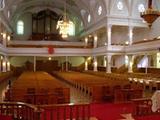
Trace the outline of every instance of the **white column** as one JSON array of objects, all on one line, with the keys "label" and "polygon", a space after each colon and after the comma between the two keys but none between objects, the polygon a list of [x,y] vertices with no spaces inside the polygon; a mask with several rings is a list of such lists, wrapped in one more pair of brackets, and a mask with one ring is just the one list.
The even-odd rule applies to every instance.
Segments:
[{"label": "white column", "polygon": [[0,56],[0,72],[3,72],[3,56]]},{"label": "white column", "polygon": [[97,60],[96,56],[94,56],[94,60],[93,67],[93,71],[97,71]]},{"label": "white column", "polygon": [[8,57],[6,57],[6,71],[10,71],[10,63]]},{"label": "white column", "polygon": [[6,60],[6,55],[3,59],[2,66],[2,72],[6,72],[7,71]]},{"label": "white column", "polygon": [[94,48],[97,48],[97,42],[98,38],[97,35],[94,35]]},{"label": "white column", "polygon": [[10,68],[10,62],[8,60],[7,65],[7,71],[8,71],[12,70]]},{"label": "white column", "polygon": [[111,36],[112,30],[111,32],[112,26],[113,25],[108,25],[107,28],[107,38],[108,40],[107,45],[110,46],[111,44]]},{"label": "white column", "polygon": [[85,47],[89,46],[88,45],[88,38],[86,36],[85,41]]},{"label": "white column", "polygon": [[147,53],[145,56],[147,59],[147,63],[145,69],[145,73],[147,74],[148,73],[148,69],[149,61]]},{"label": "white column", "polygon": [[148,55],[148,68],[151,67],[151,55]]},{"label": "white column", "polygon": [[36,56],[34,56],[34,72],[36,72]]},{"label": "white column", "polygon": [[86,59],[85,64],[85,71],[89,70],[88,69],[88,61]]},{"label": "white column", "polygon": [[128,61],[129,59],[128,66],[128,73],[133,73],[133,68],[134,56],[132,55],[128,55]]},{"label": "white column", "polygon": [[107,65],[106,55],[105,57],[104,55],[103,60],[103,66],[106,67]]},{"label": "white column", "polygon": [[66,64],[65,68],[66,66],[66,71],[68,71],[68,56],[66,56],[66,61],[65,64],[66,62],[65,66]]},{"label": "white column", "polygon": [[3,44],[6,48],[6,45],[7,37],[6,39],[7,36],[5,32],[3,34],[2,32],[3,40]]},{"label": "white column", "polygon": [[108,55],[106,56],[107,60],[107,64],[106,68],[107,66],[107,71],[105,72],[110,73],[111,73],[111,61],[112,55]]},{"label": "white column", "polygon": [[132,45],[133,41],[133,26],[129,26],[129,45]]}]

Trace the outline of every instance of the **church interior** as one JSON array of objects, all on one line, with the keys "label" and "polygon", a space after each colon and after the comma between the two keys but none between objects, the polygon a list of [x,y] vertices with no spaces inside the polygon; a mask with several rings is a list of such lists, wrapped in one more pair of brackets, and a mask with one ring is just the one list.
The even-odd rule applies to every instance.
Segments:
[{"label": "church interior", "polygon": [[0,0],[0,120],[160,120],[160,16],[160,0]]}]

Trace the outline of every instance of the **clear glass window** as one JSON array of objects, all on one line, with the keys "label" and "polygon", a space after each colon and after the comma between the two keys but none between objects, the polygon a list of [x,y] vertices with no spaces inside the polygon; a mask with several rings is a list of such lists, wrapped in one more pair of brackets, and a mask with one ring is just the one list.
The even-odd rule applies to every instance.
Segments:
[{"label": "clear glass window", "polygon": [[17,22],[17,34],[22,35],[24,34],[24,22],[20,20],[20,21]]}]

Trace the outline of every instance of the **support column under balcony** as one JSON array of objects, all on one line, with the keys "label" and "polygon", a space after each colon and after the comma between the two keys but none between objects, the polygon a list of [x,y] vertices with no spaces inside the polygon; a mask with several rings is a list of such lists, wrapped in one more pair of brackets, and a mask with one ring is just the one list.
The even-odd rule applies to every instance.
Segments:
[{"label": "support column under balcony", "polygon": [[94,60],[93,67],[93,71],[98,71],[97,68],[97,58],[98,57],[94,56]]},{"label": "support column under balcony", "polygon": [[128,73],[133,73],[133,69],[134,57],[133,55],[128,55],[128,61],[129,59],[128,66]]},{"label": "support column under balcony", "polygon": [[107,64],[106,68],[107,66],[106,71],[107,73],[111,73],[111,63],[112,55],[106,55],[107,60]]}]

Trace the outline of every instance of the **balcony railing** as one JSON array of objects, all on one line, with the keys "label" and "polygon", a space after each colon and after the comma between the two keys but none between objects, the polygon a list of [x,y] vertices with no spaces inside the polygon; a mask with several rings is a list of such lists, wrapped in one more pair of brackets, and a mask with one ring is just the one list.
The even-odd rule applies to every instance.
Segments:
[{"label": "balcony railing", "polygon": [[45,105],[38,105],[36,106],[20,102],[2,102],[4,103],[0,103],[0,114],[10,116],[14,119],[19,120],[68,120],[75,120],[73,119],[80,120],[89,120],[90,118],[90,104],[86,103],[87,104],[63,104]]}]

